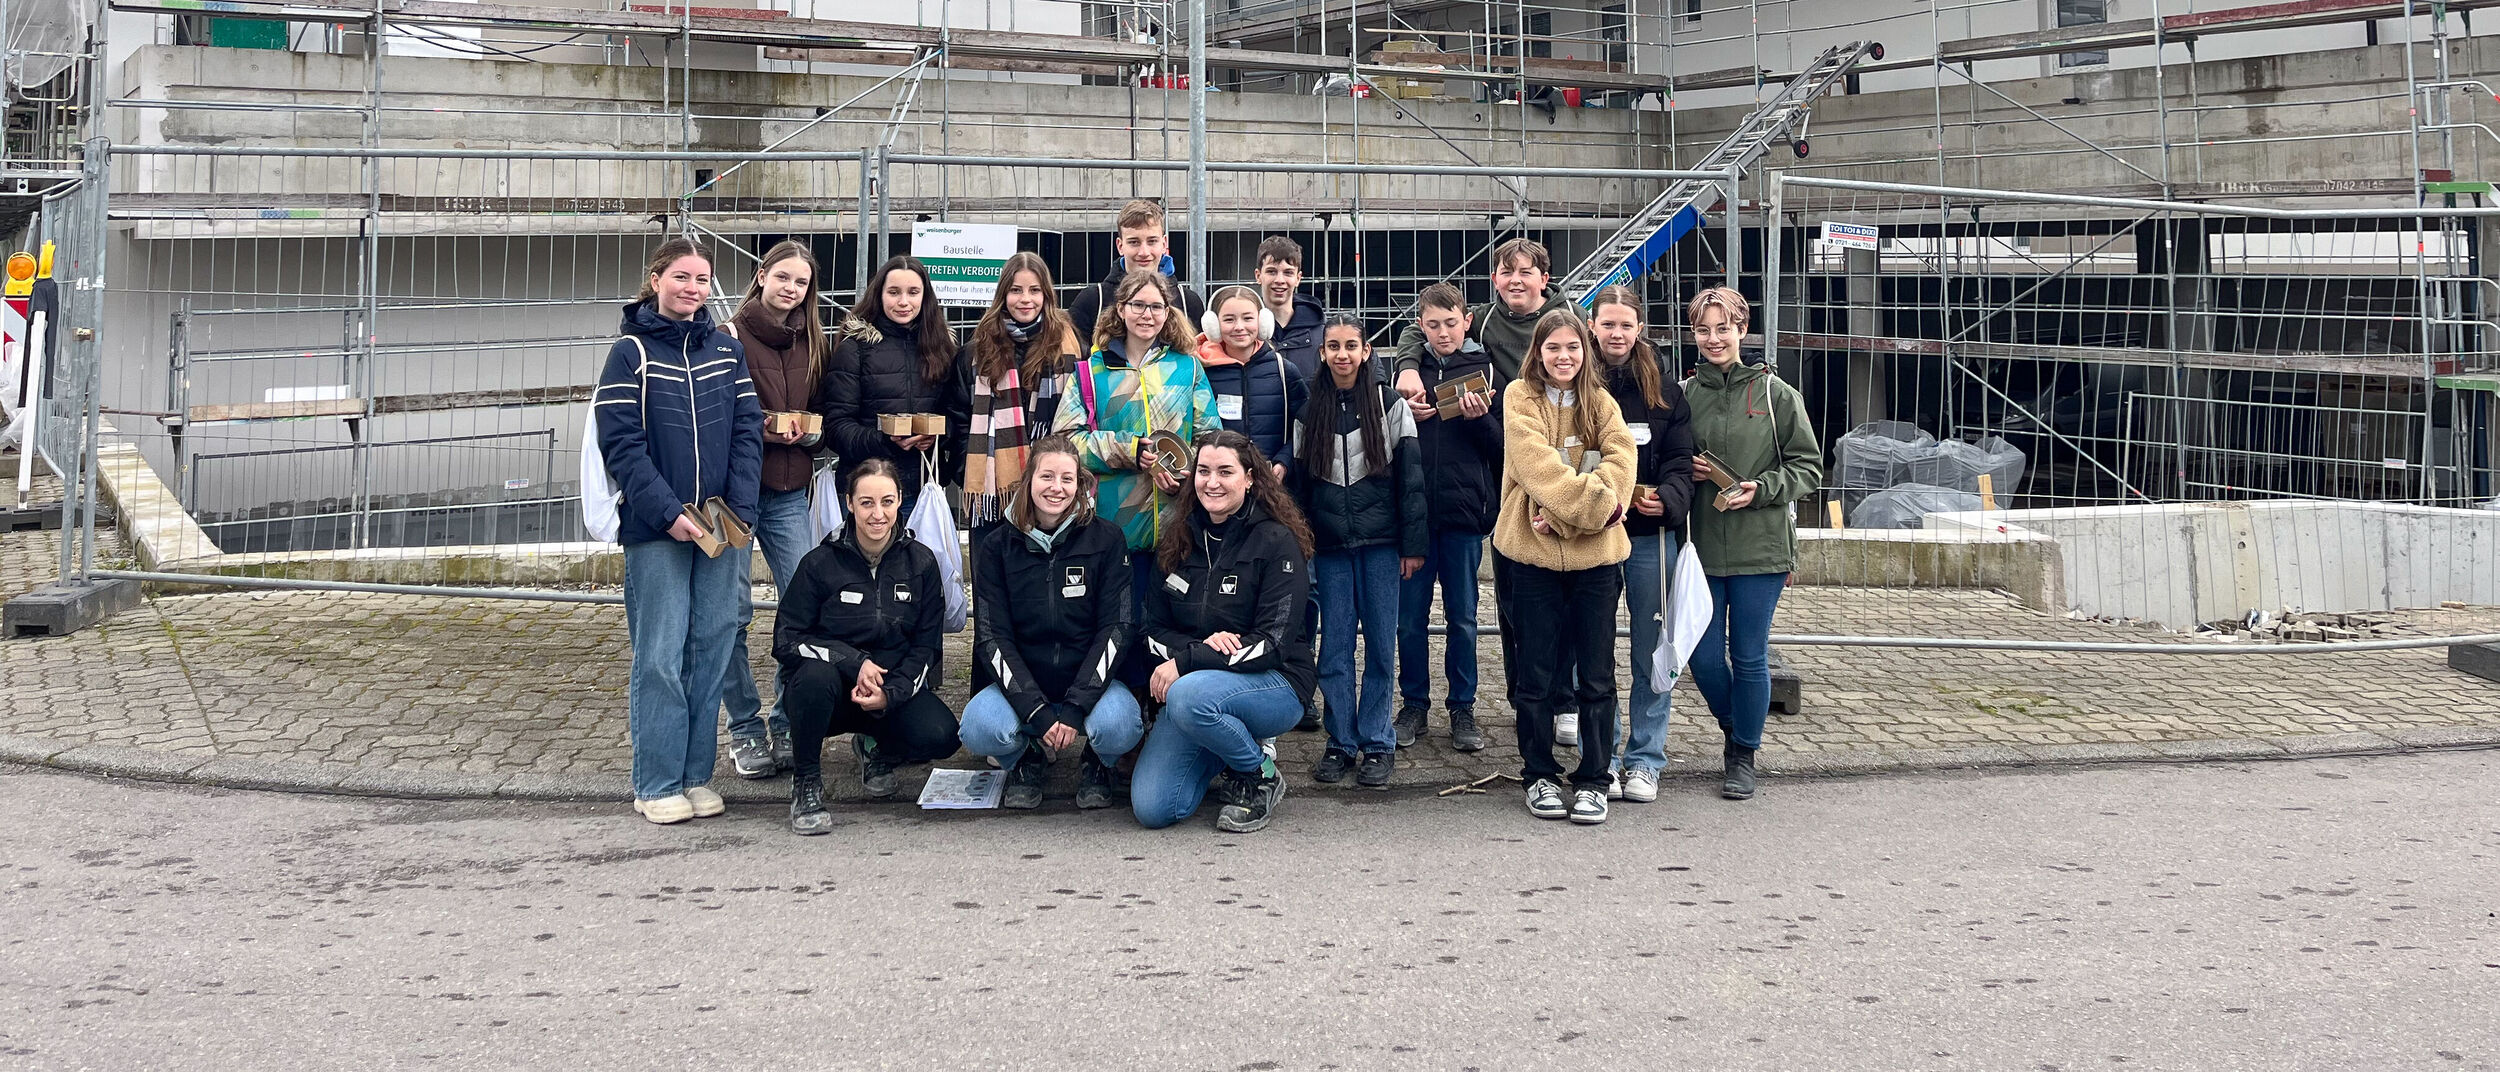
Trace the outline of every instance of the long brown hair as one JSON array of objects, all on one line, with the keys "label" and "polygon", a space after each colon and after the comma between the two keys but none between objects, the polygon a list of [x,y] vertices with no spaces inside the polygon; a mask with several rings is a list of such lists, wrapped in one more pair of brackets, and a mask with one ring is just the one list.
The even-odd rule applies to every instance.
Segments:
[{"label": "long brown hair", "polygon": [[[1521,369],[1521,379],[1540,394],[1555,387],[1576,391],[1573,429],[1584,449],[1596,449],[1605,429],[1599,410],[1611,407],[1611,398],[1605,393],[1606,370],[1592,331],[1573,306],[1553,309],[1539,319]],[[1567,331],[1577,334],[1582,342],[1585,356],[1574,382],[1567,385],[1549,380],[1541,356],[1542,345],[1551,336]]]},{"label": "long brown hair", "polygon": [[1049,455],[1065,455],[1075,463],[1078,476],[1077,493],[1069,515],[1086,519],[1094,515],[1098,481],[1094,473],[1087,469],[1072,439],[1065,435],[1054,434],[1041,439],[1030,448],[1023,473],[1005,511],[1006,519],[1020,529],[1031,532],[1038,523],[1032,505],[1031,489],[1040,459]]},{"label": "long brown hair", "polygon": [[676,261],[687,256],[700,257],[709,265],[717,263],[706,248],[683,236],[676,236],[663,241],[649,257],[641,286],[636,298],[636,302],[649,301],[657,295],[652,281]]},{"label": "long brown hair", "polygon": [[[1323,352],[1326,336],[1341,328],[1351,330],[1367,351],[1365,361],[1357,367],[1357,384],[1348,390],[1355,394],[1354,404],[1366,462],[1373,473],[1387,472],[1389,457],[1385,426],[1386,418],[1379,385],[1374,381],[1363,323],[1354,314],[1340,310],[1328,313],[1323,326]],[[1323,480],[1335,462],[1341,437],[1336,430],[1341,391],[1324,359],[1309,385],[1305,409],[1299,416],[1305,431],[1298,458],[1304,472]]]},{"label": "long brown hair", "polygon": [[[1663,395],[1663,366],[1655,349],[1646,338],[1636,332],[1633,348],[1626,362],[1643,399],[1651,409],[1664,409],[1667,404]],[[1598,309],[1608,305],[1624,306],[1633,311],[1637,322],[1647,325],[1640,298],[1629,288],[1620,284],[1603,288],[1596,292],[1589,305],[1592,320]]]},{"label": "long brown hair", "polygon": [[872,324],[884,315],[882,292],[889,276],[896,271],[910,271],[923,282],[923,302],[912,326],[916,329],[924,383],[936,384],[950,373],[956,350],[955,340],[933,288],[930,275],[923,263],[908,255],[898,255],[885,262],[872,275],[851,312],[852,319]]},{"label": "long brown hair", "polygon": [[1021,372],[1021,384],[1030,391],[1041,379],[1070,371],[1074,363],[1058,350],[1062,339],[1075,335],[1071,320],[1058,303],[1053,275],[1042,257],[1030,251],[1019,251],[1005,260],[992,302],[970,335],[975,374],[995,385],[1003,381],[1015,353],[1015,343],[1006,330],[1005,301],[1018,275],[1033,272],[1044,292],[1039,326],[1027,350]]},{"label": "long brown hair", "polygon": [[797,259],[806,266],[810,275],[805,295],[793,312],[802,322],[795,329],[805,342],[810,380],[820,377],[827,348],[825,334],[818,305],[821,291],[821,271],[809,247],[798,239],[785,239],[769,249],[760,261],[755,280],[751,282],[733,317],[744,317],[752,306],[759,320],[770,320],[778,317],[763,300],[763,275],[784,260]]},{"label": "long brown hair", "polygon": [[[1194,355],[1197,347],[1196,333],[1185,323],[1187,315],[1176,283],[1155,270],[1136,270],[1127,274],[1115,288],[1111,302],[1099,310],[1091,350],[1103,350],[1111,340],[1126,338],[1125,320],[1119,307],[1144,289],[1154,288],[1167,306],[1165,321],[1156,339],[1169,348],[1182,353]],[[1130,354],[1127,359],[1133,365],[1143,360],[1144,355]]]},{"label": "long brown hair", "polygon": [[1307,522],[1267,460],[1248,437],[1232,430],[1219,430],[1200,436],[1194,446],[1192,473],[1183,477],[1184,489],[1172,502],[1156,547],[1158,565],[1167,573],[1180,567],[1197,542],[1194,520],[1198,507],[1194,474],[1195,454],[1214,447],[1233,450],[1251,479],[1250,496],[1272,517],[1294,534],[1300,552],[1307,561],[1315,547]]}]

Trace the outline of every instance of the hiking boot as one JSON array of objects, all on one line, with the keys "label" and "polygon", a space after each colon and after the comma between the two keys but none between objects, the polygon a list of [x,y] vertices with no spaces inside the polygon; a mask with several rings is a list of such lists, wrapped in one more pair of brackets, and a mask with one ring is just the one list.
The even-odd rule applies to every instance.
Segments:
[{"label": "hiking boot", "polygon": [[1756,749],[1729,744],[1725,748],[1723,754],[1724,771],[1721,797],[1731,800],[1751,799],[1757,789],[1756,766]]},{"label": "hiking boot", "polygon": [[1623,771],[1621,779],[1622,799],[1634,802],[1654,802],[1657,797],[1658,785],[1657,774],[1642,768],[1635,767]]},{"label": "hiking boot", "polygon": [[1451,744],[1453,749],[1462,752],[1474,752],[1484,749],[1484,740],[1476,722],[1472,705],[1451,706],[1448,711]]},{"label": "hiking boot", "polygon": [[1316,781],[1329,784],[1341,783],[1357,762],[1355,756],[1331,747],[1312,769],[1311,776]]},{"label": "hiking boot", "polygon": [[725,813],[725,801],[719,793],[707,786],[687,787],[683,792],[693,809],[693,815],[698,818],[719,816]]},{"label": "hiking boot", "polygon": [[777,772],[788,772],[794,769],[794,745],[786,729],[771,736],[771,756]]},{"label": "hiking boot", "polygon": [[651,823],[664,825],[684,822],[694,817],[694,806],[683,793],[647,800],[636,799],[634,809]]},{"label": "hiking boot", "polygon": [[1555,715],[1555,740],[1557,745],[1566,746],[1577,746],[1580,742],[1578,719],[1578,711],[1558,711]]},{"label": "hiking boot", "polygon": [[1006,785],[1002,793],[1001,807],[1023,810],[1038,808],[1042,801],[1049,777],[1049,758],[1037,747],[1028,746],[1018,763],[1007,772]]},{"label": "hiking boot", "polygon": [[864,794],[871,799],[888,799],[895,795],[899,786],[896,765],[882,756],[873,739],[864,734],[854,736],[854,746],[859,756],[861,785]]},{"label": "hiking boot", "polygon": [[1426,731],[1428,723],[1428,706],[1409,701],[1401,707],[1393,721],[1396,744],[1401,748],[1411,747]]},{"label": "hiking boot", "polygon": [[805,837],[830,833],[833,825],[833,818],[826,804],[821,777],[794,778],[789,821],[790,830]]},{"label": "hiking boot", "polygon": [[1588,825],[1600,824],[1606,820],[1608,812],[1606,791],[1594,788],[1579,788],[1574,791],[1572,803],[1567,816],[1573,823]]},{"label": "hiking boot", "polygon": [[1357,783],[1360,787],[1374,789],[1387,789],[1396,765],[1395,752],[1373,752],[1362,755],[1357,776]]},{"label": "hiking boot", "polygon": [[1527,784],[1525,794],[1527,807],[1531,814],[1540,819],[1560,819],[1569,814],[1560,787],[1551,779],[1539,778]]},{"label": "hiking boot", "polygon": [[742,779],[754,780],[768,778],[777,772],[770,742],[765,737],[733,738],[729,751],[735,773]]},{"label": "hiking boot", "polygon": [[1322,701],[1315,689],[1312,696],[1307,700],[1303,716],[1294,728],[1298,731],[1307,732],[1320,730],[1323,726]]},{"label": "hiking boot", "polygon": [[1089,747],[1084,753],[1075,798],[1078,809],[1089,810],[1109,807],[1113,803],[1112,772]]},{"label": "hiking boot", "polygon": [[1266,826],[1285,793],[1285,785],[1275,764],[1265,762],[1258,773],[1246,775],[1226,770],[1223,778],[1234,783],[1231,798],[1219,808],[1216,824],[1218,831],[1230,833],[1252,833]]}]

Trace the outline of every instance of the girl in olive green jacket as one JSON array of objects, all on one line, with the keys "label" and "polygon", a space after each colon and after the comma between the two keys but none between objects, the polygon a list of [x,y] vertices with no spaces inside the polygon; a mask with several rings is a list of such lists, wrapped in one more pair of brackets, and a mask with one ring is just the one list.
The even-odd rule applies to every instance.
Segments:
[{"label": "girl in olive green jacket", "polygon": [[[1823,474],[1821,449],[1799,393],[1764,366],[1743,364],[1739,348],[1751,315],[1746,300],[1731,288],[1704,289],[1690,304],[1688,321],[1704,363],[1685,385],[1696,449],[1690,536],[1709,581],[1713,615],[1690,664],[1692,677],[1725,735],[1722,797],[1747,800],[1756,790],[1755,758],[1769,706],[1768,638],[1773,614],[1797,558],[1793,503],[1819,487]],[[1724,464],[1735,482],[1722,493],[1706,455]]]}]

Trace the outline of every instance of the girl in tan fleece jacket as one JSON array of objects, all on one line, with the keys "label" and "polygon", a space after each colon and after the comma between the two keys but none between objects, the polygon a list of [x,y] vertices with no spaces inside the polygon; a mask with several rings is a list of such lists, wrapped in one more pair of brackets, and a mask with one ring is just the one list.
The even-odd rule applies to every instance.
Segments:
[{"label": "girl in tan fleece jacket", "polygon": [[[1558,308],[1538,321],[1521,377],[1506,388],[1504,398],[1505,452],[1500,513],[1492,536],[1497,558],[1497,597],[1508,607],[1503,627],[1512,632],[1510,676],[1528,808],[1536,817],[1592,824],[1605,821],[1618,702],[1614,662],[1615,610],[1622,598],[1622,562],[1630,555],[1630,541],[1622,526],[1634,486],[1635,444],[1617,406],[1605,389],[1595,338],[1575,310]],[[1572,800],[1565,805],[1555,753],[1555,709],[1576,699],[1580,732],[1580,761],[1571,776]],[[1576,696],[1564,697],[1573,666],[1578,670]]]}]

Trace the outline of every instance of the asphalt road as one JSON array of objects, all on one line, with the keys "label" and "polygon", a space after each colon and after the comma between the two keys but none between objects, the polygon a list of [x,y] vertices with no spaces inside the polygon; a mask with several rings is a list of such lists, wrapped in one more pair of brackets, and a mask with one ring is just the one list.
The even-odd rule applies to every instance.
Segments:
[{"label": "asphalt road", "polygon": [[1829,1069],[2495,1069],[2500,1053],[2500,752],[2335,760],[1769,782],[1760,800],[1728,805],[1691,780],[1595,829],[1532,820],[1512,797],[1295,796],[1267,832],[1218,836],[1204,821],[1149,833],[1120,813],[924,814],[899,806],[850,810],[834,836],[801,841],[756,807],[682,828],[651,828],[618,806],[380,801],[212,791],[0,768],[0,1068],[1117,1068],[1198,1069],[1625,1067]]}]

